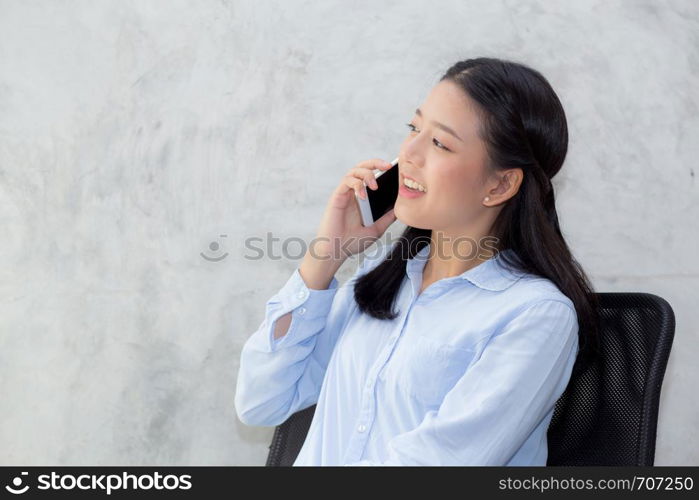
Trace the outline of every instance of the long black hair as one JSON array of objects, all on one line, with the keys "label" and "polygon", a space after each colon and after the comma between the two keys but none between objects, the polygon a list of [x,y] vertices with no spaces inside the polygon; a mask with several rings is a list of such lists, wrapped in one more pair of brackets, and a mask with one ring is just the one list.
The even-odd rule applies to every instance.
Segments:
[{"label": "long black hair", "polygon": [[[574,303],[579,327],[579,350],[573,372],[577,374],[599,354],[599,330],[597,297],[587,276],[572,254],[560,230],[551,179],[561,168],[567,152],[568,134],[566,119],[560,100],[547,80],[537,71],[519,63],[493,58],[476,58],[460,61],[452,65],[440,79],[456,83],[475,103],[480,122],[479,135],[486,145],[488,161],[486,167],[489,172],[512,168],[522,168],[524,176],[518,192],[505,203],[490,232],[497,243],[497,252],[512,248],[519,259],[510,259],[506,252],[500,254],[500,258],[515,269],[549,279]],[[414,257],[430,240],[431,230],[407,226],[391,251],[379,265],[355,281],[354,296],[360,310],[374,318],[391,320],[398,316],[392,309],[406,273],[407,260]]]}]

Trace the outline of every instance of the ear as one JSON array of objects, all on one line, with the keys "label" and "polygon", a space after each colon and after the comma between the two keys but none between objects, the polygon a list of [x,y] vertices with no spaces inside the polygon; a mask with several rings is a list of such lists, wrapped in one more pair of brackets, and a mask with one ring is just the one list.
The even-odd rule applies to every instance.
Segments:
[{"label": "ear", "polygon": [[487,193],[491,201],[497,203],[501,203],[513,197],[518,191],[521,185],[523,178],[523,170],[520,168],[513,168],[501,172],[497,174],[497,185]]}]

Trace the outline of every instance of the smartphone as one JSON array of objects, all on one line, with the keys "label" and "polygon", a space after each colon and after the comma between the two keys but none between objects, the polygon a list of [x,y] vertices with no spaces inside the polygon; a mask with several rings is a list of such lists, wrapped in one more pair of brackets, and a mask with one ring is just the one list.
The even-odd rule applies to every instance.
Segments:
[{"label": "smartphone", "polygon": [[367,199],[360,198],[355,191],[355,198],[358,204],[362,219],[363,226],[367,227],[372,225],[382,216],[392,208],[394,207],[398,194],[399,187],[398,182],[399,178],[398,157],[391,162],[391,167],[385,170],[381,170],[375,174],[378,189],[374,190],[368,188],[364,181],[363,186],[367,193]]}]

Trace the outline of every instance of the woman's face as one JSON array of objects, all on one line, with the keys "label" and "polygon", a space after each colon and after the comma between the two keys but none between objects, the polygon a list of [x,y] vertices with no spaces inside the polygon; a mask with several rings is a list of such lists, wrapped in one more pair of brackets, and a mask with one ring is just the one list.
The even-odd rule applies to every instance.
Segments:
[{"label": "woman's face", "polygon": [[[404,224],[423,229],[442,230],[457,234],[473,225],[474,221],[482,217],[487,208],[482,202],[489,188],[485,181],[486,147],[477,135],[478,119],[470,99],[452,82],[445,80],[436,85],[412,117],[407,137],[402,143],[399,153],[399,183],[403,185],[404,176],[414,179],[427,190],[423,195],[411,198],[399,193],[395,206],[395,216]],[[447,131],[442,125],[452,130],[453,134]]]}]

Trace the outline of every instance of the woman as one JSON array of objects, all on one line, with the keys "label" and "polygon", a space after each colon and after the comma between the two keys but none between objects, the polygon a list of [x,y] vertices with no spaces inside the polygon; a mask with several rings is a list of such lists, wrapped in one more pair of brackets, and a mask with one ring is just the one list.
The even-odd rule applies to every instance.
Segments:
[{"label": "woman", "polygon": [[[391,168],[389,163],[376,159],[362,162],[348,172],[330,198],[313,245],[287,282],[267,303],[264,321],[243,347],[235,398],[236,412],[243,423],[276,427],[297,411],[317,403],[311,427],[294,465],[546,465],[548,449],[546,435],[553,411],[571,376],[598,347],[594,292],[560,232],[550,179],[561,169],[567,150],[567,124],[561,103],[546,79],[539,72],[517,63],[487,57],[456,62],[444,75],[416,111],[399,153],[400,192],[394,208],[370,227],[362,227],[353,193],[366,197],[365,187],[377,189],[373,170]],[[408,226],[400,238],[365,260],[346,285],[339,287],[334,275],[348,255],[358,254],[381,235],[396,218]]]}]

